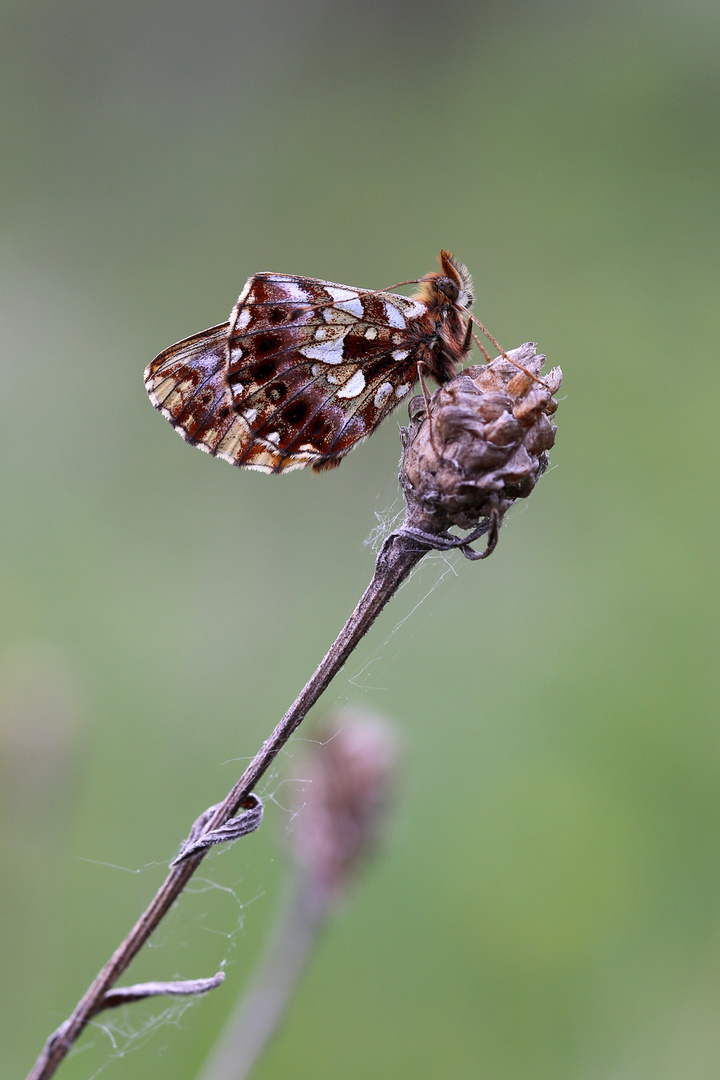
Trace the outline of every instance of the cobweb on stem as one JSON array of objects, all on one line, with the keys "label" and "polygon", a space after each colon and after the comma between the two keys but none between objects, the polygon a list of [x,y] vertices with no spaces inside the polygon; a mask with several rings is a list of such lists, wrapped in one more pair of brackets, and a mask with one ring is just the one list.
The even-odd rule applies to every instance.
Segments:
[{"label": "cobweb on stem", "polygon": [[390,505],[381,511],[373,511],[376,519],[376,524],[365,539],[363,545],[370,548],[376,556],[389,535],[398,527],[402,520],[405,512],[405,505],[399,493]]}]

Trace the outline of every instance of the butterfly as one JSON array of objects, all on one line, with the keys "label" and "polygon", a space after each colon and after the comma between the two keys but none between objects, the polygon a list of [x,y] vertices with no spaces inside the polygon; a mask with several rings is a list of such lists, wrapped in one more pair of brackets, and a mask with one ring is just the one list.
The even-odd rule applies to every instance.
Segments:
[{"label": "butterfly", "polygon": [[391,291],[371,291],[300,276],[258,272],[247,280],[228,321],[182,340],[160,353],[145,369],[145,385],[151,401],[187,442],[234,465],[274,474],[310,466],[316,471],[335,467],[356,444],[370,435],[421,378],[425,396],[425,374],[441,385],[453,378],[470,350],[473,336],[469,313],[474,291],[468,269],[444,249],[439,256],[440,269],[416,281],[420,290],[410,298]]}]

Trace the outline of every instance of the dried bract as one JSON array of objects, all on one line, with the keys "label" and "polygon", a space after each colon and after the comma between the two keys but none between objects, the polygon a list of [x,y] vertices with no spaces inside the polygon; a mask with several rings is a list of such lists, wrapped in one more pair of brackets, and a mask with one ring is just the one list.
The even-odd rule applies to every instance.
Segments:
[{"label": "dried bract", "polygon": [[545,357],[536,353],[535,343],[528,343],[507,354],[531,374],[527,374],[501,356],[487,365],[470,367],[432,394],[429,419],[423,409],[403,432],[404,447],[400,477],[408,507],[409,522],[414,528],[430,534],[442,533],[451,526],[474,529],[482,519],[493,519],[495,528],[516,499],[527,497],[549,465],[548,451],[554,444],[556,429],[550,419],[558,405],[553,396],[563,381],[559,367],[544,375],[540,374]]}]

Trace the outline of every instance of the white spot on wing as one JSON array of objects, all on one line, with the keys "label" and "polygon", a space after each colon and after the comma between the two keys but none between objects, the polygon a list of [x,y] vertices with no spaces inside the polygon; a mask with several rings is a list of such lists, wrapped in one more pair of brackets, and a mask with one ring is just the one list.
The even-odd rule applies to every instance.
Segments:
[{"label": "white spot on wing", "polygon": [[393,385],[389,382],[385,382],[380,386],[375,395],[374,400],[374,404],[376,408],[381,409],[386,403],[393,391]]},{"label": "white spot on wing", "polygon": [[406,325],[406,321],[399,308],[388,300],[383,300],[386,317],[390,325],[399,329],[404,329]]},{"label": "white spot on wing", "polygon": [[319,326],[314,335],[316,340],[320,340],[324,339],[327,335],[327,328],[323,326]]},{"label": "white spot on wing", "polygon": [[283,294],[283,300],[299,303],[307,303],[310,298],[308,291],[295,280],[284,278],[279,279],[274,279],[280,287],[280,290]]},{"label": "white spot on wing", "polygon": [[263,448],[261,444],[256,444],[243,462],[243,467],[254,470],[268,473],[272,473],[278,461],[278,454]]},{"label": "white spot on wing", "polygon": [[251,423],[256,419],[257,415],[257,410],[253,408],[246,409],[242,414],[247,421]]},{"label": "white spot on wing", "polygon": [[411,301],[408,306],[404,308],[404,314],[407,319],[417,319],[426,313],[427,307],[422,301]]},{"label": "white spot on wing", "polygon": [[326,290],[333,299],[336,307],[349,312],[359,318],[363,317],[363,308],[361,300],[355,291],[348,289],[329,286],[325,286]]},{"label": "white spot on wing", "polygon": [[410,351],[408,348],[404,350],[394,350],[391,354],[395,360],[399,362],[403,360],[408,356]]},{"label": "white spot on wing", "polygon": [[409,392],[410,388],[410,384],[402,384],[396,388],[395,393],[396,397],[399,399],[405,396]]},{"label": "white spot on wing", "polygon": [[251,320],[251,312],[250,308],[246,306],[240,312],[236,322],[236,329],[242,329],[246,328]]},{"label": "white spot on wing", "polygon": [[357,370],[353,376],[348,381],[337,394],[337,398],[352,398],[358,396],[364,388],[366,383],[365,378],[361,370]]},{"label": "white spot on wing", "polygon": [[306,347],[299,350],[300,354],[311,360],[319,360],[327,364],[339,364],[343,362],[343,354],[344,334],[335,339]]},{"label": "white spot on wing", "polygon": [[271,432],[266,436],[267,440],[275,445],[278,445],[280,440],[280,434],[277,432]]},{"label": "white spot on wing", "polygon": [[377,329],[373,326],[369,326],[364,333],[364,337],[369,340],[374,340],[378,335]]}]

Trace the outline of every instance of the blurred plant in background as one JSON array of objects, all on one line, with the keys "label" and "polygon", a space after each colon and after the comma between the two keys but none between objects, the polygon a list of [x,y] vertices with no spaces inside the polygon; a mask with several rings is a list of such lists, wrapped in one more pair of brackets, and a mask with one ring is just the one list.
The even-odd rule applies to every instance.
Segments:
[{"label": "blurred plant in background", "polygon": [[378,718],[347,714],[325,723],[316,733],[317,743],[296,762],[304,778],[295,795],[288,842],[295,869],[282,915],[262,963],[232,1016],[200,1077],[204,1080],[240,1080],[252,1074],[253,1066],[280,1023],[321,930],[345,898],[362,862],[375,851],[385,826],[397,765],[397,747],[389,725]]}]

